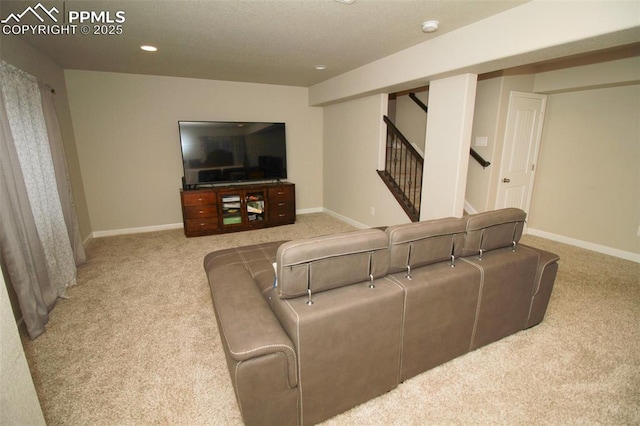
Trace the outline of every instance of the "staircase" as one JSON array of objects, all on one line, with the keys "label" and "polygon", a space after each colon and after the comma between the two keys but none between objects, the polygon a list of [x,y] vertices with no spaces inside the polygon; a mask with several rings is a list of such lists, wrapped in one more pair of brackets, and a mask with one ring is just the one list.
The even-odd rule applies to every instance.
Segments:
[{"label": "staircase", "polygon": [[414,222],[420,221],[421,188],[424,159],[386,115],[383,119],[387,126],[385,169],[376,171],[390,190],[410,219]]},{"label": "staircase", "polygon": [[[389,117],[383,115],[383,119],[387,126],[386,148],[385,169],[376,171],[399,203],[410,219],[414,222],[420,221],[421,196],[423,173],[423,157],[406,138],[395,125]],[[492,164],[485,159],[471,147],[470,154],[484,169]],[[428,115],[428,106],[421,101],[412,91],[408,96]],[[396,99],[398,94],[392,94],[389,99]],[[391,115],[395,118],[395,108]]]}]

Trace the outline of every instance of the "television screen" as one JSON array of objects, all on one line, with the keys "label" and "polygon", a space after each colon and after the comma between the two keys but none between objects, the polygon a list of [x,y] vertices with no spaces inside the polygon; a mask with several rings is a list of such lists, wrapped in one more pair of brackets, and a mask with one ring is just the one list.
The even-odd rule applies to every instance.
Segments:
[{"label": "television screen", "polygon": [[183,161],[185,187],[194,188],[200,185],[237,182],[285,179],[287,175],[285,123],[247,122],[179,121],[179,130]]}]

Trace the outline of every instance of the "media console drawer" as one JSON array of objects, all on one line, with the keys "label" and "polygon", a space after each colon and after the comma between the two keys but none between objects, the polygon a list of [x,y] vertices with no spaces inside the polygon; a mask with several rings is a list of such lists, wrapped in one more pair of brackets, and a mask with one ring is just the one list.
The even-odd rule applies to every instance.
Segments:
[{"label": "media console drawer", "polygon": [[210,190],[195,190],[193,191],[186,191],[182,192],[182,200],[184,206],[216,205],[216,194]]},{"label": "media console drawer", "polygon": [[218,230],[218,218],[205,218],[203,219],[186,219],[185,233],[188,236],[205,235]]},{"label": "media console drawer", "polygon": [[189,219],[200,218],[217,218],[217,208],[215,204],[208,205],[185,205],[185,214]]},{"label": "media console drawer", "polygon": [[280,224],[295,223],[295,185],[285,186],[270,188],[268,192],[269,202],[269,221]]},{"label": "media console drawer", "polygon": [[216,194],[210,190],[195,190],[193,191],[181,191],[181,196],[184,231],[186,236],[195,236],[208,235],[217,231],[219,226]]}]

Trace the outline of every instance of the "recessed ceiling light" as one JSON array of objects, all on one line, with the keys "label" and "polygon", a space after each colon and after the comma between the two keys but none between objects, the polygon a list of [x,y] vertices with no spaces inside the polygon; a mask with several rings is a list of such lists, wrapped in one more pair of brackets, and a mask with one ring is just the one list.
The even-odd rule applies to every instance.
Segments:
[{"label": "recessed ceiling light", "polygon": [[158,50],[157,47],[149,45],[143,45],[139,47],[144,51],[153,52],[154,52]]},{"label": "recessed ceiling light", "polygon": [[316,65],[315,68],[317,70],[326,70],[327,68],[327,66],[325,65]]},{"label": "recessed ceiling light", "polygon": [[356,0],[333,0],[340,3],[349,5],[353,4]]},{"label": "recessed ceiling light", "polygon": [[438,29],[439,25],[439,21],[435,20],[428,20],[422,23],[422,31],[426,33],[429,33],[434,32]]}]

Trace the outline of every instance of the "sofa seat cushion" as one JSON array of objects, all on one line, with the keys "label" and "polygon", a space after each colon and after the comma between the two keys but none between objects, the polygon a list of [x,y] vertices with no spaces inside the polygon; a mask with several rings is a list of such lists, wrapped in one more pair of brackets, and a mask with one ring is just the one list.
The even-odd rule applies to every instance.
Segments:
[{"label": "sofa seat cushion", "polygon": [[388,237],[384,232],[378,229],[362,230],[293,241],[282,244],[278,249],[276,257],[277,263],[277,295],[282,298],[294,298],[306,295],[310,292],[315,293],[324,291],[381,277],[387,274],[389,262],[388,243]]},{"label": "sofa seat cushion", "polygon": [[457,262],[455,267],[451,267],[446,261],[414,269],[412,279],[407,279],[405,273],[401,272],[390,275],[405,289],[406,294],[403,337],[403,356],[401,372],[401,380],[405,380],[466,353],[470,350],[478,303],[481,278],[481,271],[465,262]]},{"label": "sofa seat cushion", "polygon": [[299,365],[299,387],[301,394],[301,415],[300,424],[316,424],[377,396],[384,394],[398,385],[401,356],[402,324],[404,300],[404,291],[397,283],[387,277],[374,280],[374,288],[369,288],[369,280],[314,294],[314,303],[308,306],[306,297],[284,299],[276,296],[269,299],[270,305],[296,347]]},{"label": "sofa seat cushion", "polygon": [[535,292],[535,279],[538,268],[539,256],[538,252],[522,246],[513,251],[509,246],[487,252],[480,261],[476,256],[464,257],[460,260],[467,263],[479,269],[482,273],[480,294],[481,294],[471,350],[475,349],[503,338],[526,328],[533,296]]}]

